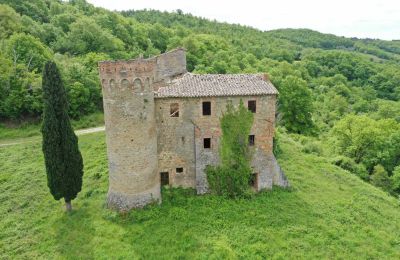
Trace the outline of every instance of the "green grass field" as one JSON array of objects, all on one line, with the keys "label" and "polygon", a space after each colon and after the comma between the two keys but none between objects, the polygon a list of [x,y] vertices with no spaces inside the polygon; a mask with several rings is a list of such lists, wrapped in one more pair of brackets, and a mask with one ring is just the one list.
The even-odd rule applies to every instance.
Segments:
[{"label": "green grass field", "polygon": [[79,137],[85,164],[84,186],[82,191],[73,203],[75,210],[70,214],[65,214],[62,201],[54,201],[48,191],[40,143],[30,143],[0,148],[0,259],[14,259],[18,258],[33,259],[114,259],[133,258],[152,259],[167,258],[196,259],[247,258],[256,259],[269,258],[282,259],[291,258],[400,259],[400,204],[398,199],[390,196],[350,174],[328,163],[327,159],[302,153],[300,145],[286,136],[281,139],[283,152],[280,162],[292,185],[290,190],[277,189],[259,194],[250,199],[231,200],[213,196],[195,196],[191,190],[165,190],[163,205],[154,205],[122,215],[107,209],[104,204],[107,190],[107,168],[104,137],[104,132]]},{"label": "green grass field", "polygon": [[[6,140],[15,139],[12,141],[16,141],[16,139],[31,137],[36,137],[41,135],[40,130],[41,125],[40,122],[30,123],[17,124],[13,123],[13,127],[5,124],[0,124],[0,142]],[[71,123],[74,129],[78,129],[94,127],[104,125],[104,116],[102,112],[97,112],[87,115],[83,116],[78,120],[71,120]]]}]

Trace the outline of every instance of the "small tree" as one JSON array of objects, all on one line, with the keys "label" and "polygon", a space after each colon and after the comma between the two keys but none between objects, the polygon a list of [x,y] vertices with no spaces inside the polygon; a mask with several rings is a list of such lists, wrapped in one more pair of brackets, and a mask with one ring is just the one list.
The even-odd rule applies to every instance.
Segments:
[{"label": "small tree", "polygon": [[393,175],[391,176],[392,190],[395,193],[400,194],[400,165],[394,168]]},{"label": "small tree", "polygon": [[389,191],[391,188],[391,181],[386,171],[383,166],[378,164],[374,168],[373,173],[371,176],[371,183],[375,186],[379,187],[386,191]]},{"label": "small tree", "polygon": [[249,182],[251,175],[251,171],[250,162],[251,156],[248,144],[248,138],[253,122],[253,114],[244,106],[242,100],[239,106],[236,110],[231,103],[227,104],[227,110],[220,120],[222,132],[220,152],[221,165],[215,167],[209,166],[206,168],[207,178],[212,192],[221,195],[226,195],[230,197],[237,197],[242,196],[249,187]]},{"label": "small tree", "polygon": [[281,114],[281,119],[283,124],[289,132],[305,134],[312,132],[313,127],[312,114],[313,111],[312,94],[311,90],[308,87],[306,82],[302,79],[295,76],[290,75],[283,80],[279,86],[279,105],[278,109]]},{"label": "small tree", "polygon": [[54,62],[47,62],[43,72],[43,93],[44,103],[42,133],[43,137],[42,148],[44,155],[47,177],[47,183],[51,193],[56,201],[64,197],[67,211],[72,210],[71,200],[73,200],[81,190],[83,171],[83,163],[81,154],[78,147],[78,140],[71,126],[68,114],[68,105],[65,91],[60,74]]}]

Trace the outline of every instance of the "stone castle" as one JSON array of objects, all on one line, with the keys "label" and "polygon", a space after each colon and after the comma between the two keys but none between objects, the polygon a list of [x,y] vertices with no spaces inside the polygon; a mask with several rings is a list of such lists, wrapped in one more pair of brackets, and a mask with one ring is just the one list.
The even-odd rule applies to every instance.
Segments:
[{"label": "stone castle", "polygon": [[218,74],[198,75],[187,72],[185,49],[178,49],[147,59],[140,58],[126,61],[104,61],[99,63],[99,69],[102,86],[105,119],[107,152],[109,164],[109,181],[108,206],[122,210],[143,206],[151,202],[161,200],[160,187],[166,185],[196,188],[198,195],[207,192],[207,179],[204,170],[207,165],[216,165],[219,160],[219,144],[221,133],[219,120],[228,102],[238,105],[241,99],[249,110],[254,113],[254,121],[249,141],[254,150],[252,162],[254,172],[251,184],[255,190],[270,189],[274,185],[287,187],[288,183],[272,152],[274,129],[276,97],[278,92],[269,80],[266,74]]}]

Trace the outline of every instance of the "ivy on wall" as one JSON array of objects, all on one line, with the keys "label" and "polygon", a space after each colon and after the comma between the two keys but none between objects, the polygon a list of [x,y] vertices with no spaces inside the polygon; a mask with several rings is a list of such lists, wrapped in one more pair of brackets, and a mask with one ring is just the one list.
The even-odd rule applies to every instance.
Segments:
[{"label": "ivy on wall", "polygon": [[250,166],[251,154],[248,144],[248,137],[254,120],[253,115],[244,105],[241,100],[239,105],[236,109],[231,103],[228,103],[227,108],[220,121],[222,132],[221,142],[219,151],[221,162],[219,166],[207,166],[206,171],[208,181],[211,192],[220,195],[227,196],[232,198],[244,196],[249,189],[249,183],[252,171]]}]

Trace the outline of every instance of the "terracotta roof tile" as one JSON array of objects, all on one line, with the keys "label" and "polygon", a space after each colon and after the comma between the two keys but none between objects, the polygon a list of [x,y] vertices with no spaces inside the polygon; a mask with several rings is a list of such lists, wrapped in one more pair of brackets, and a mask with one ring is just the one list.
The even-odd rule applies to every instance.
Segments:
[{"label": "terracotta roof tile", "polygon": [[279,93],[269,80],[264,80],[263,74],[198,74],[186,73],[185,75],[173,81],[165,87],[161,87],[155,94],[155,98],[174,97],[199,97],[222,96],[237,96],[260,95],[274,95]]}]

